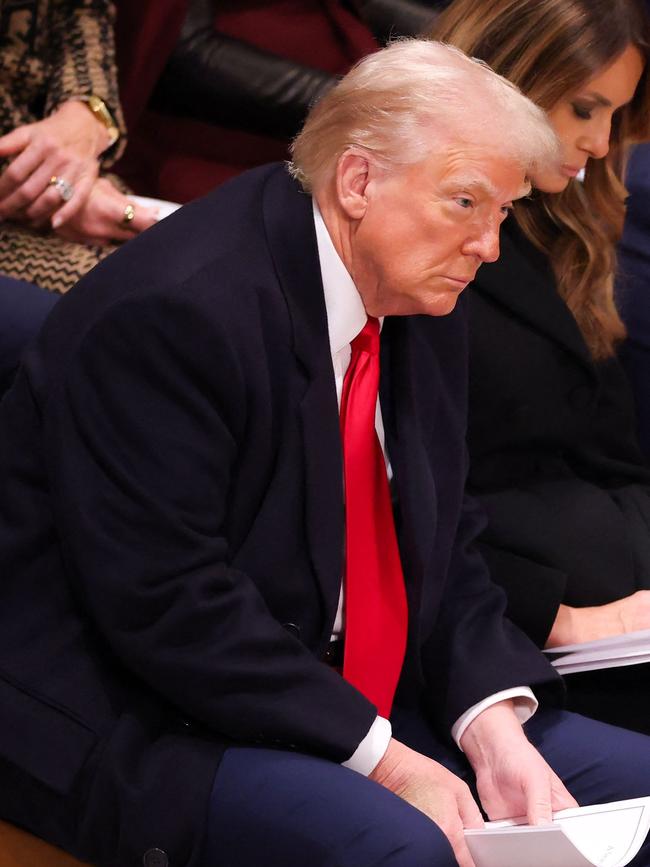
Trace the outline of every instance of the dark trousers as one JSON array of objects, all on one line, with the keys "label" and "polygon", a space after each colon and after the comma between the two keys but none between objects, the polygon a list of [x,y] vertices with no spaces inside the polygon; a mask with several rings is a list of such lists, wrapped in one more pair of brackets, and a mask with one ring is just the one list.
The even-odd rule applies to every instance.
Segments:
[{"label": "dark trousers", "polygon": [[11,384],[25,347],[37,333],[59,296],[48,292],[32,284],[10,278],[0,274],[0,399]]},{"label": "dark trousers", "polygon": [[[365,777],[332,763],[302,754],[243,747],[228,749],[218,771],[210,803],[204,867],[352,867],[451,867],[456,863],[446,839],[433,822],[416,809]],[[540,710],[525,727],[528,736],[562,778],[580,805],[644,796],[650,793],[650,738],[563,711]],[[471,772],[463,754],[440,743],[420,715],[395,713],[393,735],[440,762],[471,783]],[[650,865],[650,845],[646,844],[632,863],[637,867]]]}]

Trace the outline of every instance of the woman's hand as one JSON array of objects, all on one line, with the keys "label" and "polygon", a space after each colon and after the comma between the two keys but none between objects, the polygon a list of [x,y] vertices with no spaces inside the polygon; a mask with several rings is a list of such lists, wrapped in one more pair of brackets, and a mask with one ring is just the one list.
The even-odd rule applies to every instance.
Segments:
[{"label": "woman's hand", "polygon": [[604,605],[579,608],[561,605],[545,646],[551,648],[564,645],[584,642],[650,628],[650,590],[640,590],[626,597]]},{"label": "woman's hand", "polygon": [[[99,178],[95,182],[90,193],[82,207],[62,225],[56,229],[56,233],[67,240],[94,246],[104,246],[113,242],[129,240],[157,221],[157,210],[135,205],[105,178]],[[132,218],[128,219],[129,214],[133,214]]]},{"label": "woman's hand", "polygon": [[[54,228],[70,220],[82,208],[98,176],[99,168],[98,157],[109,144],[108,131],[79,100],[70,100],[44,120],[18,127],[0,138],[0,159],[9,159],[10,163],[0,175],[0,219],[17,220],[38,227],[45,225],[51,217]],[[67,201],[67,190],[72,193]]]}]

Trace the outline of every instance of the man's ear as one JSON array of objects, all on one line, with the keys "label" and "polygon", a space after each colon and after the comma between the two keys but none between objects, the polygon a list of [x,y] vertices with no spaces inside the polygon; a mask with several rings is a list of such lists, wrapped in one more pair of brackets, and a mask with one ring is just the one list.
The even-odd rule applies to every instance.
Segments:
[{"label": "man's ear", "polygon": [[339,204],[349,218],[356,220],[363,218],[367,208],[367,199],[366,190],[372,171],[372,165],[366,155],[352,150],[347,150],[339,158],[336,170],[336,188]]}]

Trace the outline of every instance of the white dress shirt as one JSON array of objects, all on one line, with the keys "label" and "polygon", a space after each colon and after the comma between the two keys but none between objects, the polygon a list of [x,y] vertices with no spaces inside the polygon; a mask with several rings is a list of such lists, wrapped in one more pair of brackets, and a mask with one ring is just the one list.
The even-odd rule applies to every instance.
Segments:
[{"label": "white dress shirt", "polygon": [[[340,405],[343,382],[351,357],[351,342],[362,330],[368,318],[361,297],[337,252],[332,242],[317,204],[314,198],[313,209],[328,325],[330,347],[338,401]],[[508,698],[514,698],[515,711],[522,724],[533,715],[539,704],[529,687],[516,687],[493,694],[465,711],[452,727],[452,736],[460,749],[460,740],[468,725],[484,710],[491,705]],[[392,732],[388,719],[377,716],[366,736],[351,757],[343,765],[366,775],[372,772],[386,751]],[[376,429],[385,458],[390,479],[391,473],[385,445],[385,438],[380,406],[378,399],[376,413]],[[344,635],[344,603],[342,587],[333,633],[337,637]]]}]

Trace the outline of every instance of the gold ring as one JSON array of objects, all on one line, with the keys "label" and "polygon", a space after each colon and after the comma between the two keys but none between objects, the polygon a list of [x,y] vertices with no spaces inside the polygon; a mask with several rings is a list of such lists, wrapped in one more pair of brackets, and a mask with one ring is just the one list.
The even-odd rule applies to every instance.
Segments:
[{"label": "gold ring", "polygon": [[135,214],[135,209],[132,203],[128,203],[124,209],[122,220],[122,223],[126,225],[130,224],[134,218]]}]

